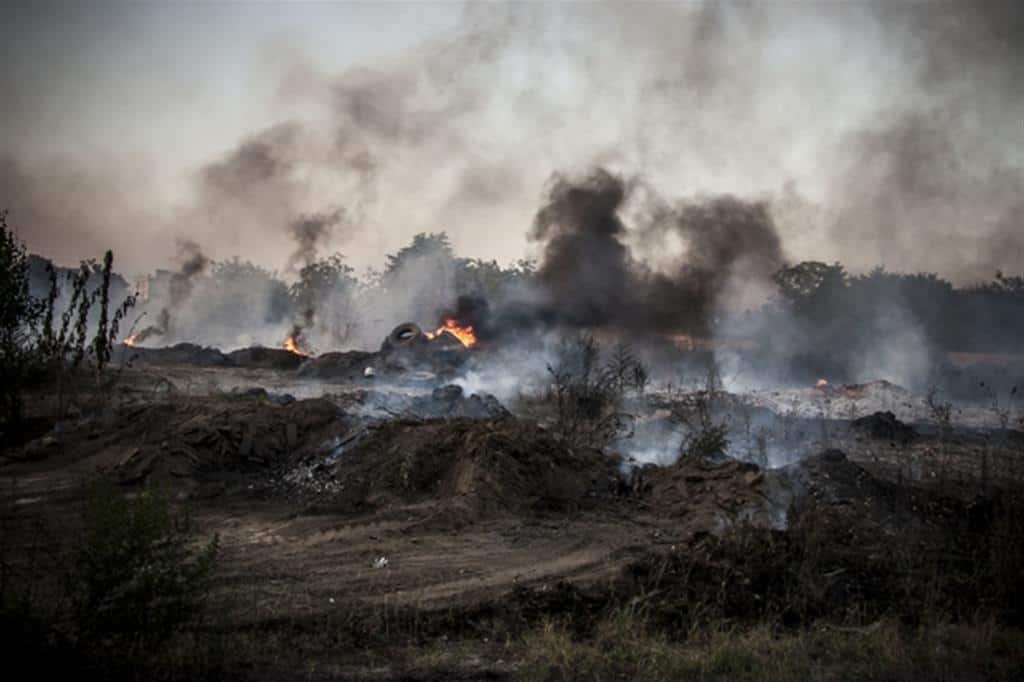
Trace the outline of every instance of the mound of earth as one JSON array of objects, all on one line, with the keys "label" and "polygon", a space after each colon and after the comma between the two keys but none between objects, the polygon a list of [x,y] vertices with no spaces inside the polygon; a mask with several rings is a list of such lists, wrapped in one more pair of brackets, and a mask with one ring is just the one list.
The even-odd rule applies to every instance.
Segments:
[{"label": "mound of earth", "polygon": [[895,485],[877,478],[859,465],[849,460],[841,450],[829,449],[785,467],[767,472],[763,490],[778,508],[798,513],[808,511],[841,520],[843,524],[863,528],[865,534],[888,532],[896,525],[905,528],[921,526],[921,513],[925,506],[934,506],[914,500],[912,495],[901,494]]},{"label": "mound of earth", "polygon": [[61,430],[51,451],[65,459],[71,468],[87,475],[97,470],[108,474],[121,484],[155,483],[182,493],[190,492],[221,474],[246,473],[283,468],[292,457],[301,457],[317,450],[324,443],[346,429],[341,411],[335,404],[323,399],[303,400],[281,405],[269,400],[265,394],[242,394],[235,396],[170,401],[119,408],[101,419],[84,419]]},{"label": "mound of earth", "polygon": [[325,353],[314,358],[306,359],[299,368],[298,375],[305,378],[354,380],[363,378],[366,367],[372,366],[377,355],[376,353],[360,351],[349,351],[347,352],[333,352]]},{"label": "mound of earth", "polygon": [[799,502],[809,497],[819,502],[832,505],[847,505],[868,499],[878,500],[885,497],[889,491],[889,486],[873,476],[859,465],[849,460],[841,450],[829,449],[773,472],[776,478],[789,488],[795,501]]},{"label": "mound of earth", "polygon": [[648,466],[634,473],[634,486],[657,512],[681,520],[684,530],[694,537],[710,533],[718,534],[733,523],[739,521],[748,521],[768,527],[774,527],[784,522],[784,512],[774,508],[763,492],[764,475],[757,465],[729,458],[719,461],[685,457],[668,467]]},{"label": "mound of earth", "polygon": [[[390,420],[375,424],[349,443],[339,443],[331,457],[315,466],[314,478],[333,482],[319,489],[329,492],[332,504],[350,510],[372,509],[392,505],[427,503],[432,513],[467,519],[504,512],[521,513],[539,510],[567,510],[587,507],[614,492],[618,478],[615,461],[597,450],[571,451],[534,423],[505,416],[492,419],[458,418],[432,421]],[[310,476],[292,476],[297,483]]]},{"label": "mound of earth", "polygon": [[282,370],[295,370],[305,361],[307,357],[279,348],[269,348],[257,346],[232,351],[226,356],[234,366],[246,368],[256,368]]},{"label": "mound of earth", "polygon": [[913,440],[918,435],[914,429],[897,419],[891,411],[878,412],[856,419],[851,423],[853,427],[864,432],[872,438],[906,444]]},{"label": "mound of earth", "polygon": [[180,343],[173,346],[157,348],[125,347],[124,359],[131,364],[140,365],[190,365],[204,367],[220,367],[229,366],[233,364],[231,359],[216,348],[203,347],[195,344],[187,343]]}]

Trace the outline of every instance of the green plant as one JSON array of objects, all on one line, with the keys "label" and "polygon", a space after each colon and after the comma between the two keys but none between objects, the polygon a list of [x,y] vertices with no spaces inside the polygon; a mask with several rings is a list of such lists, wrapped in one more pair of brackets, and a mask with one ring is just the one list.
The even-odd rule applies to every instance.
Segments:
[{"label": "green plant", "polygon": [[711,362],[706,371],[703,381],[703,389],[689,395],[679,395],[673,400],[670,416],[674,423],[683,430],[683,439],[680,445],[680,456],[689,458],[702,459],[718,457],[726,454],[729,446],[729,424],[725,421],[717,421],[714,416],[715,409],[722,396],[721,377],[716,363]]},{"label": "green plant", "polygon": [[42,313],[42,306],[31,297],[29,290],[28,267],[28,256],[25,248],[7,224],[7,212],[0,209],[0,431],[5,438],[20,422],[23,410],[22,389],[33,368],[32,355],[29,341],[32,332]]},{"label": "green plant", "polygon": [[192,549],[191,542],[193,524],[188,516],[174,513],[167,497],[157,490],[147,488],[133,498],[122,496],[109,482],[95,484],[88,497],[85,514],[86,534],[77,554],[71,580],[75,616],[80,640],[87,642],[115,642],[136,650],[157,647],[177,631],[197,622],[219,549],[217,536],[198,549]]},{"label": "green plant", "polygon": [[864,627],[838,627],[822,624],[790,633],[779,633],[764,625],[742,630],[719,625],[691,631],[684,642],[671,641],[632,609],[614,611],[598,623],[591,637],[579,637],[561,623],[546,621],[526,634],[520,643],[522,664],[515,677],[523,681],[688,680],[763,682],[804,682],[808,680],[889,680],[905,682],[920,680],[1017,680],[1023,669],[1017,652],[1024,641],[1020,631],[999,627],[989,622],[956,625],[936,624],[908,631],[892,620],[880,620]]},{"label": "green plant", "polygon": [[571,339],[564,340],[559,348],[557,362],[547,368],[552,381],[549,397],[555,406],[555,434],[571,447],[603,447],[618,438],[627,437],[631,433],[632,417],[619,410],[622,396],[620,377],[614,369],[616,363],[602,364],[600,344],[591,334],[581,334]]}]

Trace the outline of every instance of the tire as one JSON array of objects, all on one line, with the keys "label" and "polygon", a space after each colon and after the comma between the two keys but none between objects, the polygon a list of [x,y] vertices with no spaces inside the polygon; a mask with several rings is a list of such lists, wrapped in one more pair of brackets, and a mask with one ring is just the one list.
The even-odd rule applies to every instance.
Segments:
[{"label": "tire", "polygon": [[408,322],[397,326],[389,334],[384,343],[384,348],[403,348],[422,342],[425,338],[421,328],[415,323]]}]

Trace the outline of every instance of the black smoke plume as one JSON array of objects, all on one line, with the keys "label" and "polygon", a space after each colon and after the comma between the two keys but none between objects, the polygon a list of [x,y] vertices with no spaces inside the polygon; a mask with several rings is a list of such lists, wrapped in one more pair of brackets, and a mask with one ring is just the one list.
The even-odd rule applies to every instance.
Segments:
[{"label": "black smoke plume", "polygon": [[[296,244],[296,248],[289,259],[289,267],[299,267],[300,279],[313,276],[318,250],[330,237],[334,228],[344,222],[346,215],[344,209],[339,208],[332,211],[304,215],[292,222],[288,227],[289,234]],[[299,349],[305,352],[312,351],[303,331],[315,325],[317,302],[313,294],[316,289],[312,286],[302,286],[297,290],[304,292],[300,300],[296,301],[298,308],[298,318],[294,322],[289,336]]]},{"label": "black smoke plume", "polygon": [[296,244],[296,248],[289,260],[289,267],[310,265],[315,261],[319,247],[325,243],[331,235],[334,228],[343,222],[345,218],[345,210],[339,208],[328,212],[308,214],[300,217],[291,223],[288,227],[289,234]]},{"label": "black smoke plume", "polygon": [[197,277],[203,274],[212,262],[202,251],[201,247],[196,242],[189,240],[181,240],[178,244],[178,257],[181,263],[178,271],[172,274],[169,284],[169,303],[161,309],[156,324],[146,327],[136,335],[136,342],[142,342],[153,336],[164,336],[172,331],[173,323],[172,313],[186,303],[191,296]]},{"label": "black smoke plume", "polygon": [[[530,238],[541,243],[543,254],[537,276],[546,296],[539,315],[556,324],[574,327],[606,327],[645,331],[708,334],[715,310],[727,288],[737,277],[768,277],[783,264],[783,248],[766,205],[726,196],[669,204],[636,181],[629,182],[600,168],[580,181],[556,175],[550,184],[546,203],[536,215]],[[647,246],[664,243],[674,239],[683,249],[675,258],[659,257],[660,267],[654,268],[643,256]],[[632,198],[639,202],[635,224],[628,226],[621,215]]]}]

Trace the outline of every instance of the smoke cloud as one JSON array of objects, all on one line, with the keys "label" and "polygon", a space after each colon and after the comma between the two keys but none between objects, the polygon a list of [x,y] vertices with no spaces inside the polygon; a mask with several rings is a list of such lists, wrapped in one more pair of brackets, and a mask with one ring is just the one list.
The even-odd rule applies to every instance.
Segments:
[{"label": "smoke cloud", "polygon": [[181,264],[178,271],[170,274],[168,279],[166,296],[157,295],[157,299],[165,301],[158,314],[156,323],[145,328],[137,334],[135,340],[140,343],[154,336],[174,335],[176,322],[182,311],[189,303],[198,280],[211,264],[211,260],[203,253],[201,247],[194,241],[184,239],[178,241],[178,259]]},{"label": "smoke cloud", "polygon": [[[236,140],[218,140],[199,166],[180,170],[172,192],[157,164],[119,145],[118,121],[110,119],[106,155],[63,158],[14,146],[0,148],[0,198],[32,249],[69,261],[110,248],[133,270],[160,266],[153,244],[167,245],[183,230],[218,261],[236,254],[269,268],[285,268],[296,244],[288,225],[344,207],[346,228],[321,238],[318,249],[343,249],[357,266],[375,265],[417,233],[445,230],[458,253],[507,261],[540,254],[549,288],[562,294],[568,284],[585,283],[595,289],[569,297],[563,320],[618,324],[628,318],[653,328],[679,321],[655,302],[677,296],[689,327],[707,324],[707,295],[735,289],[716,275],[774,262],[783,253],[795,260],[842,261],[856,271],[881,263],[891,269],[935,271],[962,282],[1018,269],[1024,245],[1022,90],[1024,6],[1010,0],[986,2],[806,4],[470,5],[456,31],[430,36],[406,52],[375,57],[359,67],[333,70],[293,40],[262,54],[270,64],[254,78],[275,97],[265,108],[280,113],[274,125],[239,131]],[[735,198],[694,200],[690,209],[675,205],[635,223],[638,198],[658,191],[670,196]],[[548,181],[554,171],[575,178],[594,167],[641,182],[565,182],[555,193]],[[658,239],[688,244],[684,272]],[[565,263],[571,246],[585,249],[594,264]],[[29,103],[17,100],[1,115],[27,118]],[[735,232],[754,242],[727,254]],[[778,248],[760,231],[751,226],[774,224]],[[711,219],[737,226],[709,232],[700,226]],[[535,216],[539,196],[548,208],[544,217]],[[599,292],[621,309],[598,303]],[[689,272],[713,277],[705,285]],[[582,197],[587,207],[567,206]]]},{"label": "smoke cloud", "polygon": [[315,214],[303,216],[289,225],[289,232],[296,244],[296,248],[289,260],[289,266],[303,265],[308,266],[316,260],[318,248],[330,237],[332,230],[344,220],[345,214],[342,209],[337,209],[329,213]]},{"label": "smoke cloud", "polygon": [[[604,170],[599,170],[578,182],[557,175],[552,181],[547,202],[537,214],[531,236],[543,246],[538,278],[546,293],[550,308],[544,316],[570,326],[626,328],[643,331],[708,333],[715,308],[730,281],[741,274],[766,281],[783,263],[782,245],[765,203],[748,202],[729,196],[668,203],[648,188],[641,194],[638,182],[630,183]],[[621,216],[628,201],[633,201],[634,224],[628,227]],[[656,263],[648,260],[643,255],[662,251]],[[678,254],[665,254],[665,244],[676,245]]]}]

